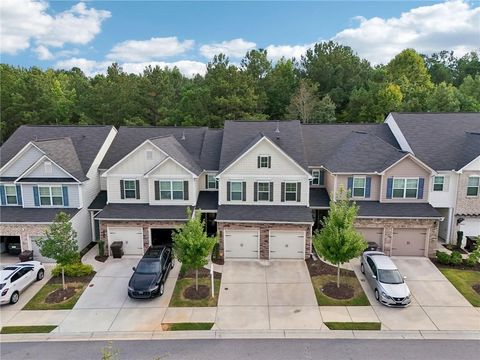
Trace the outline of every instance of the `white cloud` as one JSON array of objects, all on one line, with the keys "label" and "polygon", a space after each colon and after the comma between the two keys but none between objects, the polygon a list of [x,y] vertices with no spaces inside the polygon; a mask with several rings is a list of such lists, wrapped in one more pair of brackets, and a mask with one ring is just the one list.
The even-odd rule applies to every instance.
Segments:
[{"label": "white cloud", "polygon": [[43,60],[50,60],[54,58],[54,56],[46,46],[40,45],[33,50],[37,55],[38,59]]},{"label": "white cloud", "polygon": [[268,57],[273,60],[278,60],[283,57],[289,59],[295,57],[298,61],[302,55],[304,55],[307,50],[315,45],[315,42],[310,44],[298,45],[270,45],[266,47]]},{"label": "white cloud", "polygon": [[479,47],[480,6],[475,8],[465,1],[456,0],[432,5],[415,8],[396,17],[387,19],[376,17],[368,19],[358,16],[359,25],[354,28],[345,29],[334,36],[333,40],[345,45],[351,46],[362,57],[366,58],[375,64],[387,62],[405,48],[413,48],[419,52],[427,54],[445,49],[455,51],[457,56],[462,55]]},{"label": "white cloud", "polygon": [[200,48],[200,54],[208,58],[211,58],[215,55],[221,53],[234,58],[240,58],[244,56],[248,51],[254,49],[257,43],[246,41],[240,38],[231,40],[219,43],[215,43],[203,45]]},{"label": "white cloud", "polygon": [[165,37],[163,38],[152,38],[148,40],[141,41],[137,40],[128,40],[115,45],[107,56],[107,58],[115,61],[138,62],[143,62],[150,61],[181,54],[192,48],[194,44],[193,40],[180,41],[175,37]]},{"label": "white cloud", "polygon": [[36,43],[37,47],[33,50],[40,56],[45,56],[47,47],[61,47],[66,44],[87,44],[100,33],[102,22],[111,16],[110,12],[87,7],[84,3],[80,2],[64,12],[53,15],[47,13],[49,3],[39,0],[0,0],[0,10],[2,17],[0,28],[1,43],[0,52],[15,55],[20,51],[28,49],[32,40]]},{"label": "white cloud", "polygon": [[88,76],[94,76],[98,74],[106,73],[106,71],[111,62],[104,62],[106,61],[99,62],[94,60],[90,60],[83,58],[72,58],[68,59],[57,61],[54,67],[58,69],[62,69],[69,70],[74,67],[78,67]]}]

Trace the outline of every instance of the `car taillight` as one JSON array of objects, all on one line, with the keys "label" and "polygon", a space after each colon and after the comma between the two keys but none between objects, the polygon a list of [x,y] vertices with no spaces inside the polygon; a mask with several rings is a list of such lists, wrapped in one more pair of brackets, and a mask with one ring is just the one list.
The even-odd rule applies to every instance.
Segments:
[{"label": "car taillight", "polygon": [[9,289],[7,288],[3,290],[1,294],[1,296],[5,296],[7,293]]}]

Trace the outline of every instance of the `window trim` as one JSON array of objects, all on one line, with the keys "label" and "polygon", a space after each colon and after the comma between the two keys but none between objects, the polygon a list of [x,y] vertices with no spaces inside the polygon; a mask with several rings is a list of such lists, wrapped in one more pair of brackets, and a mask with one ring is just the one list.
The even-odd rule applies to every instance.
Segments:
[{"label": "window trim", "polygon": [[[366,192],[366,176],[353,176],[352,185],[352,192],[351,196],[355,198],[365,198]],[[362,189],[359,187],[355,187],[355,180],[357,179],[361,179],[364,181],[363,184],[363,195],[355,195],[355,189]]]},{"label": "window trim", "polygon": [[[5,205],[18,205],[18,198],[17,189],[16,185],[9,185],[5,184],[4,186],[5,196]],[[13,197],[13,195],[7,193],[7,188],[12,188],[14,189],[15,203],[9,203],[8,198],[9,197]]]},{"label": "window trim", "polygon": [[[269,162],[269,155],[259,155],[259,163],[260,167],[258,168],[262,169],[269,168],[268,164]],[[264,167],[262,161],[265,160],[266,160],[265,165]]]},{"label": "window trim", "polygon": [[[171,201],[183,201],[185,197],[184,188],[184,181],[182,180],[159,180],[159,200],[162,201],[166,201],[164,200]],[[178,183],[176,182],[181,183],[181,190],[182,194],[181,198],[174,198],[173,193],[176,192],[180,192],[180,190],[174,190],[173,187],[173,183]],[[170,190],[162,190],[162,183],[169,183],[170,185]],[[162,198],[162,192],[166,192],[169,191],[170,193],[170,198]]]},{"label": "window trim", "polygon": [[[392,199],[418,199],[418,190],[420,178],[418,177],[394,177],[392,183]],[[409,180],[416,180],[417,184],[415,190],[416,190],[415,195],[415,197],[408,197],[406,196],[407,190],[413,190],[413,188],[407,188],[408,179]],[[401,197],[395,196],[395,189],[400,190],[400,188],[395,188],[395,180],[404,180],[403,192],[403,196]]]},{"label": "window trim", "polygon": [[[243,201],[243,181],[235,180],[231,180],[230,183],[230,201]],[[239,183],[240,185],[240,190],[238,191],[233,191],[233,184],[235,183]],[[238,199],[234,199],[233,196],[234,193],[240,193],[240,198]]]},{"label": "window trim", "polygon": [[[137,194],[136,179],[123,179],[123,185],[124,199],[137,199]],[[126,184],[127,181],[129,181],[133,182],[134,185],[134,189],[127,189]],[[134,196],[132,197],[127,197],[127,191],[134,191]]]},{"label": "window trim", "polygon": [[[269,202],[270,200],[270,182],[268,181],[258,181],[257,184],[257,201],[262,202]],[[260,184],[267,184],[267,190],[260,191]],[[261,199],[260,197],[260,193],[267,193],[267,199]]]},{"label": "window trim", "polygon": [[[218,181],[215,176],[216,175],[211,174],[207,174],[207,179],[206,186],[205,186],[207,190],[218,190]],[[212,177],[213,178],[215,183],[215,187],[210,187],[210,177]]]},{"label": "window trim", "polygon": [[[65,206],[65,203],[63,193],[63,187],[61,186],[43,185],[39,185],[38,188],[39,206],[44,207],[50,207]],[[42,198],[47,198],[47,196],[46,195],[42,196],[41,191],[42,188],[47,188],[49,189],[49,193],[48,197],[50,201],[50,204],[46,205],[42,203]],[[53,188],[59,188],[60,190],[60,196],[53,196],[52,189]],[[61,197],[63,203],[59,204],[54,204],[53,201],[53,197],[57,198]]]},{"label": "window trim", "polygon": [[[297,200],[297,182],[293,182],[292,181],[288,182],[285,182],[284,196],[285,202],[296,202]],[[287,191],[287,185],[289,185],[290,184],[294,184],[295,186],[295,190],[293,191]],[[287,193],[289,194],[294,193],[295,195],[295,199],[287,199]]]},{"label": "window trim", "polygon": [[[433,186],[432,191],[437,192],[441,192],[445,191],[445,176],[443,175],[436,175],[438,176],[434,176],[433,181]],[[442,185],[441,186],[441,190],[439,190],[435,189],[435,185]],[[441,177],[442,181],[440,184],[438,183],[436,183],[437,178],[440,179]]]},{"label": "window trim", "polygon": [[[466,195],[468,198],[474,198],[479,196],[480,192],[480,176],[476,175],[470,175],[467,180],[467,184]],[[478,179],[478,185],[476,186],[470,186],[469,183],[471,178],[475,178]],[[476,195],[469,195],[468,192],[469,188],[477,189],[476,190]]]}]

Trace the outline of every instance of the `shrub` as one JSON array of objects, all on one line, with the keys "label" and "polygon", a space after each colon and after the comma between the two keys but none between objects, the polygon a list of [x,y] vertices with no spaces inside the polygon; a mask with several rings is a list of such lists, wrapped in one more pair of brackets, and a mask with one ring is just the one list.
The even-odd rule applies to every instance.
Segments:
[{"label": "shrub", "polygon": [[98,243],[98,255],[100,256],[104,256],[105,254],[105,242],[103,240],[99,240]]},{"label": "shrub", "polygon": [[[64,272],[65,276],[72,277],[76,277],[87,276],[93,273],[93,268],[91,265],[79,263],[75,263],[73,264],[69,264],[64,266]],[[55,276],[61,276],[62,272],[62,266],[60,265],[56,265],[54,269],[52,271],[52,275]]]},{"label": "shrub", "polygon": [[450,256],[448,253],[436,250],[436,255],[437,261],[441,264],[446,265],[450,264]]},{"label": "shrub", "polygon": [[480,248],[477,247],[477,249],[471,253],[469,255],[466,259],[463,260],[465,265],[471,267],[475,266],[478,262],[480,259]]},{"label": "shrub", "polygon": [[453,265],[460,265],[462,262],[462,257],[460,252],[456,251],[452,251],[451,255],[450,256],[450,264]]}]

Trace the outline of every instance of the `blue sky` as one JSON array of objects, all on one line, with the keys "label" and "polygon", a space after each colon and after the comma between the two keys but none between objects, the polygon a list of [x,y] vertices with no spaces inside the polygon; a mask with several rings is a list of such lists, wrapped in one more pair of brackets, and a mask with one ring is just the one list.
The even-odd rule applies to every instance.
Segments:
[{"label": "blue sky", "polygon": [[147,64],[176,65],[187,75],[201,71],[213,54],[221,51],[228,54],[234,63],[239,61],[242,55],[251,48],[267,48],[272,60],[284,57],[299,56],[315,42],[332,39],[350,46],[362,56],[374,63],[386,62],[403,48],[412,47],[425,53],[451,48],[461,54],[478,48],[480,15],[478,3],[460,0],[446,1],[393,1],[241,2],[90,1],[86,2],[68,1],[2,0],[0,4],[2,17],[1,26],[2,35],[1,62],[15,65],[66,68],[77,65],[90,75],[104,71],[109,62],[118,61],[127,71],[138,72]]}]

